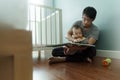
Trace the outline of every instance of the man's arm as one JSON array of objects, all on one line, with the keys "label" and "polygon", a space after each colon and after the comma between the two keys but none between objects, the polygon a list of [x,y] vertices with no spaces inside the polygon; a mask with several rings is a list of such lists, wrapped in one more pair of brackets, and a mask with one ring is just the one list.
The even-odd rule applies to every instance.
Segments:
[{"label": "man's arm", "polygon": [[66,37],[68,40],[73,42],[74,40],[74,38],[72,36],[73,32],[72,34],[72,29],[70,29],[67,33]]},{"label": "man's arm", "polygon": [[91,37],[91,38],[88,39],[88,44],[92,44],[91,45],[95,44],[96,40],[95,39]]},{"label": "man's arm", "polygon": [[78,46],[80,47],[76,46],[65,46],[64,49],[64,53],[65,55],[69,55],[73,54],[73,52],[85,50],[87,47]]}]

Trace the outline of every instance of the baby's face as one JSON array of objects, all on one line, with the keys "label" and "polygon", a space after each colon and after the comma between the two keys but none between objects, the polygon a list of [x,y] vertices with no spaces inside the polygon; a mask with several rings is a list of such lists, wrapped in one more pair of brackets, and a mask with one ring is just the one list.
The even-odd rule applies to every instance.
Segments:
[{"label": "baby's face", "polygon": [[76,29],[77,28],[73,28],[73,33],[74,37],[82,37],[82,32],[80,28]]}]

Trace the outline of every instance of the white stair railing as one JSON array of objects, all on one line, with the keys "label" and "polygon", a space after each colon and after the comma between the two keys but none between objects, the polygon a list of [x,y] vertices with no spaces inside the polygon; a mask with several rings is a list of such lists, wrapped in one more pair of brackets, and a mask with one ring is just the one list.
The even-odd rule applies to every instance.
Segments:
[{"label": "white stair railing", "polygon": [[28,12],[28,30],[31,30],[32,31],[32,35],[33,45],[40,45],[38,46],[53,44],[57,44],[62,43],[62,10],[57,8],[50,7],[42,5],[31,4],[27,7],[29,7]]}]

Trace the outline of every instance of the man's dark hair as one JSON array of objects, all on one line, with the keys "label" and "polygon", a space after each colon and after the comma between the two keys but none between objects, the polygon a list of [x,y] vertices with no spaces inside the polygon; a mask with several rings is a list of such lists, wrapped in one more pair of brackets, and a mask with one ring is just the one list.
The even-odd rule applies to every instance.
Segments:
[{"label": "man's dark hair", "polygon": [[96,17],[97,12],[95,8],[89,6],[87,7],[83,10],[83,16],[84,14],[91,19],[93,19],[93,21]]}]

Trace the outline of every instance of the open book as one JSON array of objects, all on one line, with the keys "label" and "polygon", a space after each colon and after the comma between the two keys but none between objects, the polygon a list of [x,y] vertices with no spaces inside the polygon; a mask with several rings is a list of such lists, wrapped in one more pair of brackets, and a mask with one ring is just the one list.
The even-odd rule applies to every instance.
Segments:
[{"label": "open book", "polygon": [[65,43],[61,44],[57,44],[47,45],[44,47],[53,47],[66,46],[78,46],[91,47],[95,47],[95,45],[86,44],[76,43]]}]

